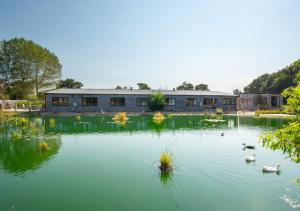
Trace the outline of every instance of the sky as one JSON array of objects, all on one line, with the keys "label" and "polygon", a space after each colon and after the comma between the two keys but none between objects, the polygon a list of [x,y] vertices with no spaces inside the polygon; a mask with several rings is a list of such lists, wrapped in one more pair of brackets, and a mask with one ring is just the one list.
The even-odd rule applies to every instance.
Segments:
[{"label": "sky", "polygon": [[58,56],[62,65],[62,78],[73,78],[82,82],[85,88],[113,88],[118,85],[130,86],[135,87],[138,82],[145,82],[155,89],[171,89],[186,81],[196,84],[207,83],[210,89],[229,92],[237,88],[241,89],[262,73],[271,73],[281,69],[300,58],[300,0],[294,0],[194,0],[106,0],[0,0],[0,39],[10,39],[16,37],[23,37],[31,40],[47,48]]}]

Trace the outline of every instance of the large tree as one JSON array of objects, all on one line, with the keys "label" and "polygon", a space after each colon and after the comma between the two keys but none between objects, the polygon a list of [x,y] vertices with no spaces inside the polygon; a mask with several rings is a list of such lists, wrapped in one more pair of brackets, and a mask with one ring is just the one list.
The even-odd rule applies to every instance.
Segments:
[{"label": "large tree", "polygon": [[4,80],[6,89],[11,91],[13,87],[11,86],[18,84],[19,87],[21,87],[23,83],[25,87],[25,85],[30,84],[34,90],[37,95],[40,89],[52,85],[60,77],[61,73],[61,65],[56,55],[45,48],[30,40],[27,40],[23,38],[14,38],[10,40],[2,40],[0,47],[0,75],[2,80]]},{"label": "large tree", "polygon": [[181,84],[183,85],[179,85],[177,88],[177,90],[193,90],[194,88],[193,84],[189,83],[185,81]]},{"label": "large tree", "polygon": [[138,88],[141,90],[147,90],[151,89],[148,84],[144,83],[137,83]]},{"label": "large tree", "polygon": [[243,90],[247,93],[280,93],[285,89],[289,87],[297,85],[298,80],[299,82],[299,77],[297,77],[300,71],[300,60],[296,61],[290,65],[284,68],[283,69],[271,74],[264,74],[260,76],[254,80],[247,86]]},{"label": "large tree", "polygon": [[80,88],[84,85],[82,83],[73,79],[68,78],[64,80],[59,80],[56,85],[56,88]]},{"label": "large tree", "polygon": [[209,91],[208,85],[206,84],[200,83],[202,84],[199,84],[195,86],[195,90],[208,91]]}]

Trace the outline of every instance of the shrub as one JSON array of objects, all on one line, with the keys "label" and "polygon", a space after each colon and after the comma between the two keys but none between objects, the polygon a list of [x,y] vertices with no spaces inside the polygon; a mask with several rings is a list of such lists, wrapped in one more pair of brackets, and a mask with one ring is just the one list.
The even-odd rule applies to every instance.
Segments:
[{"label": "shrub", "polygon": [[150,100],[149,101],[149,107],[151,111],[161,111],[164,107],[166,101],[165,98],[164,94],[160,92],[156,92],[158,93],[153,93],[151,96]]},{"label": "shrub", "polygon": [[161,154],[160,159],[160,170],[163,172],[168,172],[172,171],[173,167],[172,161],[172,157],[170,153],[166,152],[165,152]]}]

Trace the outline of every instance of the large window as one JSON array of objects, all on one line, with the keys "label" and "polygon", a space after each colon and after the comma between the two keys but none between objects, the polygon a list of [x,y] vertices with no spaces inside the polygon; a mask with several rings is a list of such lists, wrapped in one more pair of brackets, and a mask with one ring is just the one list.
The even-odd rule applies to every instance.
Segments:
[{"label": "large window", "polygon": [[69,106],[69,98],[67,97],[52,97],[52,105],[55,106]]},{"label": "large window", "polygon": [[223,98],[222,102],[224,106],[225,105],[235,105],[235,99],[233,98]]},{"label": "large window", "polygon": [[186,106],[196,106],[197,105],[197,101],[196,98],[186,98],[185,101]]},{"label": "large window", "polygon": [[98,104],[98,98],[96,97],[82,97],[82,106],[97,106]]},{"label": "large window", "polygon": [[205,108],[212,108],[212,109],[216,108],[218,100],[219,99],[213,98],[204,98],[203,104]]},{"label": "large window", "polygon": [[166,105],[169,106],[175,106],[176,104],[176,99],[174,98],[166,98]]},{"label": "large window", "polygon": [[136,105],[139,106],[148,106],[148,105],[150,98],[145,98],[140,97],[136,98]]},{"label": "large window", "polygon": [[110,98],[110,106],[125,106],[125,98],[123,97],[114,97]]}]

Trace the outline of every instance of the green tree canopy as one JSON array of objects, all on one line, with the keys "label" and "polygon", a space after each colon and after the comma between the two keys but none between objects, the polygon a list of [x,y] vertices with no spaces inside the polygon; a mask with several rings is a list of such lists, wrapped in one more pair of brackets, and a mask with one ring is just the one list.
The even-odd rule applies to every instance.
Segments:
[{"label": "green tree canopy", "polygon": [[199,84],[195,86],[195,90],[208,91],[209,89],[207,84],[206,84],[200,83],[202,84]]},{"label": "green tree canopy", "polygon": [[243,94],[241,93],[243,92],[238,89],[234,89],[233,92],[233,94],[238,95]]},{"label": "green tree canopy", "polygon": [[73,79],[69,78],[68,78],[64,80],[59,80],[56,85],[56,88],[78,88],[78,89],[82,87],[83,85],[82,83]]},{"label": "green tree canopy", "polygon": [[254,80],[247,86],[243,90],[247,93],[280,93],[285,89],[292,86],[296,86],[298,81],[300,77],[299,75],[300,69],[300,60],[296,61],[290,65],[284,68],[283,69],[271,74],[264,74],[260,76]]},{"label": "green tree canopy", "polygon": [[150,90],[151,89],[148,84],[144,83],[137,83],[138,88],[141,90]]},{"label": "green tree canopy", "polygon": [[193,90],[194,88],[193,84],[189,83],[185,81],[181,84],[183,85],[180,85],[175,89],[180,90]]},{"label": "green tree canopy", "polygon": [[164,94],[160,92],[156,92],[158,93],[153,93],[150,98],[149,104],[149,108],[150,106],[151,111],[159,111],[163,109],[166,101]]},{"label": "green tree canopy", "polygon": [[[32,88],[35,92],[38,95],[39,89],[47,87],[55,83],[56,80],[60,77],[61,73],[61,65],[56,55],[45,48],[30,40],[27,40],[23,38],[14,38],[10,40],[2,40],[0,46],[0,79],[4,81],[5,87],[8,91],[8,92],[13,90],[13,85],[17,85],[21,87],[23,85],[31,84]],[[15,96],[20,94],[14,92]]]},{"label": "green tree canopy", "polygon": [[291,120],[282,128],[278,129],[274,132],[266,132],[261,138],[264,146],[268,147],[274,150],[280,149],[290,157],[292,161],[299,163],[300,161],[300,82],[297,87],[289,88],[283,91],[283,96],[287,98],[287,106],[290,111],[297,115],[296,117]]}]

